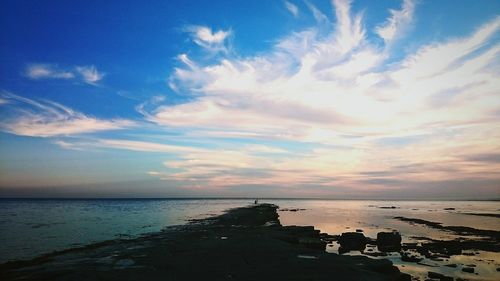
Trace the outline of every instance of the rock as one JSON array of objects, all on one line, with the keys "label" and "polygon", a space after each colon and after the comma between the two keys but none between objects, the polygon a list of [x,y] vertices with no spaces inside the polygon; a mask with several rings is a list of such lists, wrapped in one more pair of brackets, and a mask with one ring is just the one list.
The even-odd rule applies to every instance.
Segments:
[{"label": "rock", "polygon": [[319,238],[307,237],[300,237],[299,240],[299,244],[301,244],[308,248],[315,249],[325,250],[326,248],[326,242],[325,242]]},{"label": "rock", "polygon": [[462,268],[462,271],[465,272],[470,273],[474,273],[475,269],[474,271],[474,268],[470,267],[466,267]]},{"label": "rock", "polygon": [[407,262],[419,262],[423,259],[416,256],[410,255],[406,253],[402,252],[404,253],[401,253],[401,260]]},{"label": "rock", "polygon": [[399,251],[401,248],[401,235],[397,232],[379,232],[377,235],[377,245],[379,250],[384,252]]},{"label": "rock", "polygon": [[[338,242],[341,245],[342,251],[349,252],[347,251],[356,250],[362,251],[365,249],[366,245],[366,238],[363,233],[355,232],[345,232],[339,237]],[[339,248],[339,252],[341,251]]]},{"label": "rock", "polygon": [[455,208],[444,208],[444,210],[455,210]]},{"label": "rock", "polygon": [[411,275],[405,273],[401,273],[398,279],[396,280],[399,281],[412,281],[412,279]]},{"label": "rock", "polygon": [[428,277],[432,279],[437,279],[441,281],[452,281],[454,280],[453,277],[446,276],[442,274],[434,272],[428,272]]},{"label": "rock", "polygon": [[361,229],[356,229],[356,232],[363,232],[363,230]]}]

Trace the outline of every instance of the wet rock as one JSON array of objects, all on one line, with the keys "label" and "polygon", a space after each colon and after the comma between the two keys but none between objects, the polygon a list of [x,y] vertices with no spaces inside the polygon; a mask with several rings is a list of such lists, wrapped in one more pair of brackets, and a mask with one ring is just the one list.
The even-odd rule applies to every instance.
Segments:
[{"label": "wet rock", "polygon": [[[353,250],[357,250],[362,251],[365,249],[366,245],[366,238],[363,233],[355,232],[345,232],[339,237],[338,242],[340,245],[343,251],[347,252]],[[339,252],[341,251],[339,248]]]},{"label": "wet rock", "polygon": [[377,245],[379,250],[384,252],[399,251],[401,248],[401,235],[397,232],[379,232],[377,235]]},{"label": "wet rock", "polygon": [[422,258],[412,255],[403,252],[402,254],[401,252],[401,260],[407,262],[419,262],[423,259]]},{"label": "wet rock", "polygon": [[401,273],[398,279],[396,280],[399,281],[412,281],[412,279],[411,275],[405,273]]},{"label": "wet rock", "polygon": [[[383,252],[364,252],[364,254],[375,257],[387,256],[387,253]],[[340,252],[340,249],[339,250]]]},{"label": "wet rock", "polygon": [[433,272],[428,272],[428,277],[432,279],[437,279],[441,281],[452,281],[454,280],[453,277],[450,277],[439,273]]},{"label": "wet rock", "polygon": [[470,267],[466,267],[462,268],[462,271],[465,272],[470,273],[474,273],[475,269],[474,271],[474,268]]},{"label": "wet rock", "polygon": [[294,212],[306,210],[307,209],[299,208],[286,208],[278,210],[281,211],[286,212],[284,211]]},{"label": "wet rock", "polygon": [[299,239],[299,244],[303,245],[308,248],[314,249],[318,249],[322,250],[326,249],[326,242],[325,242],[319,238],[307,237],[302,237],[300,238]]}]

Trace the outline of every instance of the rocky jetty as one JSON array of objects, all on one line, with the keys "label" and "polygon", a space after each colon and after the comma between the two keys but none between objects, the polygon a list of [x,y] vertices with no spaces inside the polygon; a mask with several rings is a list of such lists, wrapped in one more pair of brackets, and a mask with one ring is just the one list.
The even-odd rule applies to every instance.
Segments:
[{"label": "rocky jetty", "polygon": [[260,204],[247,207],[232,209],[222,215],[195,221],[183,226],[170,227],[159,233],[150,234],[136,239],[108,241],[87,246],[50,254],[28,261],[10,262],[0,265],[0,280],[7,280],[331,280],[412,280],[409,275],[401,273],[389,260],[381,259],[377,260],[362,256],[344,256],[325,252],[326,240],[335,238],[321,233],[312,227],[290,226],[281,226],[278,217],[276,205]]}]

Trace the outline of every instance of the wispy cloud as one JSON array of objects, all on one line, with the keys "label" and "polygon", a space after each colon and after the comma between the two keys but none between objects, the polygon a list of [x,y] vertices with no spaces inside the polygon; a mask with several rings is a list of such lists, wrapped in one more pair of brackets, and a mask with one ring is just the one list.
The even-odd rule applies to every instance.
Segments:
[{"label": "wispy cloud", "polygon": [[83,80],[84,81],[89,84],[95,84],[101,80],[104,76],[104,73],[98,71],[95,66],[91,65],[93,66],[79,66],[75,67],[76,72],[78,72],[81,76]]},{"label": "wispy cloud", "polygon": [[298,9],[297,5],[296,5],[291,2],[285,0],[284,3],[284,4],[286,8],[294,17],[298,17],[299,13],[299,9]]},{"label": "wispy cloud", "polygon": [[47,64],[32,64],[27,66],[25,70],[25,74],[28,78],[36,80],[43,79],[72,79],[76,77],[71,71],[67,71],[60,69],[55,65]]},{"label": "wispy cloud", "polygon": [[406,31],[407,26],[412,22],[415,8],[415,0],[404,0],[402,6],[400,10],[395,10],[391,9],[390,12],[391,16],[387,20],[387,22],[377,27],[375,31],[380,37],[384,39],[387,44],[398,38],[402,33]]},{"label": "wispy cloud", "polygon": [[104,120],[89,116],[55,102],[47,100],[35,100],[4,92],[1,97],[9,101],[4,110],[10,112],[10,116],[6,116],[0,125],[0,130],[17,135],[37,137],[49,137],[74,135],[104,131],[122,129],[133,126],[134,122],[129,120],[119,119]]},{"label": "wispy cloud", "polygon": [[213,30],[209,27],[205,26],[193,25],[189,25],[191,26],[186,26],[184,30],[190,34],[193,42],[207,50],[213,52],[227,52],[228,50],[226,43],[227,39],[231,34],[231,30]]},{"label": "wispy cloud", "polygon": [[52,79],[75,80],[80,80],[85,83],[95,85],[104,77],[104,73],[98,71],[96,67],[92,65],[86,66],[78,66],[66,68],[62,68],[55,64],[31,64],[26,67],[24,74],[27,77],[34,80]]}]

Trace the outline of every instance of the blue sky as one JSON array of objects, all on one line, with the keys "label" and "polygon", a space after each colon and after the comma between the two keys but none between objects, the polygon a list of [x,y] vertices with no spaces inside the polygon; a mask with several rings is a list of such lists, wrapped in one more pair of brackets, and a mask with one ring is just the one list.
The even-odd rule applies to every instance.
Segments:
[{"label": "blue sky", "polygon": [[500,1],[293,1],[149,1],[147,5],[138,1],[93,1],[79,2],[57,1],[1,1],[0,10],[0,196],[154,197],[185,196],[376,198],[488,198],[500,196],[500,108],[499,57]]}]

